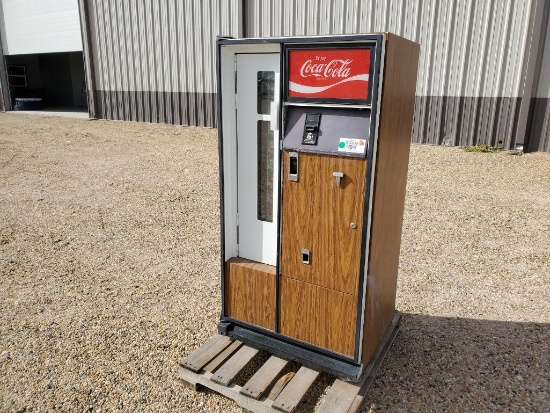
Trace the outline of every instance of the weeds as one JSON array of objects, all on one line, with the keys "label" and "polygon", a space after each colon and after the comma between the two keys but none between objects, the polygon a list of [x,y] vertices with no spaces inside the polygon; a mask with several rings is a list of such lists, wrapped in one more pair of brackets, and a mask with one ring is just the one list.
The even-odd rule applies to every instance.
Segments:
[{"label": "weeds", "polygon": [[490,153],[495,153],[500,151],[503,149],[494,146],[490,146],[485,144],[476,144],[478,145],[464,146],[459,148],[462,149],[467,152],[471,152]]}]

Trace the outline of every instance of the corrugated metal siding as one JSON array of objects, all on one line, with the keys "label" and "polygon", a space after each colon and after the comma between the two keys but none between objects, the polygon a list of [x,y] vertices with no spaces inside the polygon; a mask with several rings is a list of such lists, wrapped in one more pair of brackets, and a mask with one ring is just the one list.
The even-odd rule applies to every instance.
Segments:
[{"label": "corrugated metal siding", "polygon": [[98,114],[99,118],[171,123],[187,125],[214,126],[216,122],[215,75],[215,39],[218,35],[239,37],[241,33],[242,11],[240,0],[214,0],[205,2],[169,0],[90,0],[81,5],[88,17],[91,43],[90,49],[85,52],[93,57]]},{"label": "corrugated metal siding", "polygon": [[550,4],[547,4],[543,24],[543,29],[541,33],[542,38],[540,59],[538,71],[538,80],[536,86],[535,97],[533,98],[532,117],[529,144],[529,151],[543,151],[550,152]]},{"label": "corrugated metal siding", "polygon": [[272,0],[260,2],[249,0],[245,2],[247,19],[246,33],[249,37],[335,34],[390,31],[421,44],[413,138],[414,142],[455,145],[483,143],[510,148],[514,147],[518,115],[524,88],[525,73],[524,54],[530,39],[532,27],[533,1],[525,0],[410,0],[342,0],[338,1],[326,0]]},{"label": "corrugated metal siding", "polygon": [[[526,73],[534,36],[534,14],[541,0],[267,0],[216,0],[203,2],[168,0],[79,0],[88,20],[90,44],[85,54],[91,57],[95,98],[95,116],[108,119],[119,119],[192,125],[215,126],[215,65],[214,38],[218,35],[257,37],[379,32],[390,31],[421,44],[413,136],[414,142],[450,145],[487,144],[510,148],[522,142],[525,126],[519,113],[525,113],[526,102],[531,102],[531,88]],[[532,119],[544,119],[538,125],[550,125],[550,106],[536,98]],[[549,150],[548,127],[539,128],[545,135],[534,150]],[[242,22],[243,6],[247,22]],[[531,127],[531,143],[535,128]]]}]

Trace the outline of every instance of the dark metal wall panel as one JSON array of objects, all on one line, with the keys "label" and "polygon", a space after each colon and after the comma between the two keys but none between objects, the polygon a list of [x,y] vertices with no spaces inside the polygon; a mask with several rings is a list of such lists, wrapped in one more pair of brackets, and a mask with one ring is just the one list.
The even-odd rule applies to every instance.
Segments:
[{"label": "dark metal wall panel", "polygon": [[417,96],[415,104],[414,132],[413,141],[417,143],[424,143],[449,146],[468,145],[483,143],[493,146],[509,147],[513,145],[512,139],[516,130],[521,98],[497,97],[460,97],[438,96]]},{"label": "dark metal wall panel", "polygon": [[215,75],[215,39],[218,35],[239,37],[242,32],[242,0],[214,0],[206,2],[198,2],[190,0],[79,0],[87,18],[90,42],[84,52],[92,58],[97,99],[97,118],[112,119],[215,127],[216,122]]},{"label": "dark metal wall panel", "polygon": [[532,98],[532,105],[533,109],[529,145],[529,151],[541,151],[550,152],[550,98]]},{"label": "dark metal wall panel", "polygon": [[[216,107],[216,93],[182,92],[160,92],[138,91],[112,91],[96,90],[98,106],[98,112],[103,115],[99,118],[116,120],[137,121],[155,123],[165,123],[182,124],[177,122],[168,122],[169,117],[160,118],[162,112],[161,105],[166,102],[168,116],[174,116],[173,120],[182,119],[182,112],[194,113],[202,112],[206,113],[210,112],[215,113]],[[197,116],[190,118],[191,122],[195,119],[195,123],[189,123],[190,126],[210,126],[203,123],[214,122],[213,118],[204,115],[201,117]],[[131,107],[133,104],[137,109],[130,112],[126,116],[125,106]]]},{"label": "dark metal wall panel", "polygon": [[543,30],[541,34],[543,41],[540,48],[537,74],[536,91],[531,101],[530,134],[529,132],[528,147],[528,151],[543,151],[550,152],[550,4],[547,4],[543,21]]}]

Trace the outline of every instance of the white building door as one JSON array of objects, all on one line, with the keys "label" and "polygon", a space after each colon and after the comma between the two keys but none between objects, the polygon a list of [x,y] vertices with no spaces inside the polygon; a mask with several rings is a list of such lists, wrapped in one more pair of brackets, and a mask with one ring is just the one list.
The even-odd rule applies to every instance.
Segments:
[{"label": "white building door", "polygon": [[271,265],[276,265],[277,250],[279,151],[277,115],[279,106],[280,56],[277,52],[270,54],[237,54],[237,105],[238,201],[239,243],[239,256],[244,258]]}]

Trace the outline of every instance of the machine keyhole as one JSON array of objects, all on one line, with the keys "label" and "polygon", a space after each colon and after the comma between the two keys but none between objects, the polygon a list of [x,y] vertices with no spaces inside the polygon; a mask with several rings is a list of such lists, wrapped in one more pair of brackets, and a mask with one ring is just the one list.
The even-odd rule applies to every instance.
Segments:
[{"label": "machine keyhole", "polygon": [[306,264],[310,264],[310,251],[307,249],[303,248],[301,251],[302,259],[302,263]]}]

